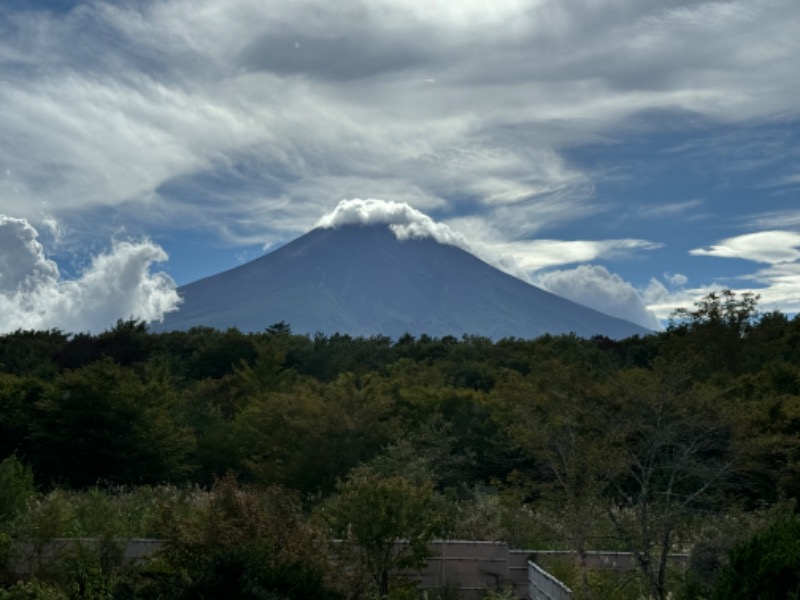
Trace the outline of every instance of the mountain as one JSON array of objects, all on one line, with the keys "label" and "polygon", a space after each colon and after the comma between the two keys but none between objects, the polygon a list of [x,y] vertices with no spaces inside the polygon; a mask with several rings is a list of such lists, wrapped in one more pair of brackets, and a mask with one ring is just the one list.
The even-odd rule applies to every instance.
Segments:
[{"label": "mountain", "polygon": [[281,320],[291,325],[293,333],[346,333],[355,336],[381,334],[396,338],[407,332],[435,336],[474,334],[496,339],[507,337],[533,338],[545,334],[574,333],[585,338],[599,333],[616,339],[649,331],[626,320],[611,317],[532,286],[491,266],[462,249],[427,238],[399,241],[387,225],[348,225],[337,228],[317,228],[269,254],[232,269],[178,288],[184,302],[178,311],[167,315],[162,323],[153,323],[152,331],[184,330],[199,325],[225,329],[233,326],[243,331],[261,331]]}]

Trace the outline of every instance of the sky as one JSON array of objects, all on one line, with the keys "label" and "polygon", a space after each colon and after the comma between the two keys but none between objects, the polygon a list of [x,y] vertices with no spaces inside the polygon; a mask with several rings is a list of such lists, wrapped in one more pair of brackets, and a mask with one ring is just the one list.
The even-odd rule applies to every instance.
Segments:
[{"label": "sky", "polygon": [[281,0],[5,0],[0,6],[0,330],[55,328],[73,332],[103,330],[120,318],[156,319],[179,307],[178,286],[252,260],[317,226],[366,221],[392,223],[398,236],[430,235],[465,248],[518,277],[582,303],[653,328],[661,327],[672,312],[722,288],[759,293],[761,310],[800,311],[800,4],[795,0],[480,0]]}]

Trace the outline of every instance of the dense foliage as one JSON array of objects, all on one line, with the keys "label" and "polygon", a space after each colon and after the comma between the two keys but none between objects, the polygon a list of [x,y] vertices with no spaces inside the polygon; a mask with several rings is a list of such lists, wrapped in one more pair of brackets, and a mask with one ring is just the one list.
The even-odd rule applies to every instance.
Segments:
[{"label": "dense foliage", "polygon": [[780,520],[734,547],[730,554],[730,562],[723,570],[716,584],[713,598],[721,600],[744,600],[755,598],[762,600],[797,600],[800,596],[800,521],[796,516],[780,519]]},{"label": "dense foliage", "polygon": [[[22,330],[0,337],[0,552],[10,538],[163,536],[175,542],[171,552],[133,575],[110,570],[96,560],[95,597],[145,597],[156,588],[161,597],[201,597],[200,589],[242,589],[240,597],[318,597],[389,592],[388,573],[397,566],[418,564],[425,541],[434,535],[506,540],[518,547],[575,549],[580,559],[573,586],[584,598],[602,596],[584,562],[591,549],[620,549],[635,553],[640,592],[663,599],[671,589],[690,597],[708,597],[733,545],[797,502],[800,485],[800,320],[777,313],[759,314],[755,297],[722,291],[679,313],[666,331],[617,341],[601,337],[545,336],[535,340],[479,338],[299,336],[281,322],[256,335],[202,328],[152,335],[142,323],[127,320],[98,335]],[[275,542],[288,537],[302,541],[317,556],[335,556],[326,544],[334,536],[351,543],[353,567],[332,576],[326,564]],[[50,575],[13,588],[40,586],[74,597],[92,597],[70,577]],[[678,583],[671,573],[669,552],[692,551],[691,570]],[[398,536],[417,542],[405,556],[391,555],[386,544]],[[89,517],[96,512],[119,516],[113,523]],[[273,514],[285,515],[288,529],[279,531]]]}]

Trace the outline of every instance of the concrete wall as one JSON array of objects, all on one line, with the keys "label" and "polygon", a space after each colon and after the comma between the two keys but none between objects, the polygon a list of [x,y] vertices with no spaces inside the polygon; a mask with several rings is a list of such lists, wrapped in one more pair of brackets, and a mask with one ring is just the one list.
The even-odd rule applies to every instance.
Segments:
[{"label": "concrete wall", "polygon": [[[635,570],[637,566],[633,554],[629,552],[605,551],[588,551],[586,559],[587,566],[592,569],[627,571]],[[576,553],[572,551],[538,550],[527,551],[533,561],[539,563],[546,563],[548,558],[571,558],[576,557]],[[689,559],[689,553],[674,553],[669,555],[668,561],[670,565],[682,568],[688,567]]]},{"label": "concrete wall", "polygon": [[153,539],[137,539],[123,540],[118,542],[112,541],[105,542],[95,538],[56,538],[41,544],[36,544],[31,541],[15,541],[11,548],[9,570],[19,576],[27,576],[55,561],[66,553],[79,553],[83,551],[96,551],[99,544],[108,544],[102,551],[115,553],[121,562],[132,563],[140,561],[154,554],[164,545],[164,541]]},{"label": "concrete wall", "polygon": [[[575,558],[575,552],[510,549],[505,542],[451,540],[439,540],[431,543],[429,547],[431,554],[426,567],[418,572],[407,572],[401,574],[417,581],[422,589],[452,588],[460,590],[460,597],[469,600],[480,598],[487,590],[512,588],[518,598],[545,598],[559,600],[570,597],[557,590],[558,586],[548,579],[552,579],[540,566],[529,566],[529,560],[547,562],[549,558]],[[13,544],[11,571],[21,576],[35,572],[39,566],[55,560],[65,551],[87,549],[102,542],[95,539],[53,539],[39,547],[30,542],[18,541]],[[120,551],[122,561],[136,562],[154,554],[164,545],[164,541],[149,539],[133,539],[118,544],[118,550],[112,547],[110,551]],[[630,570],[636,569],[632,554],[621,552],[589,552],[587,559],[590,568],[601,569]],[[669,557],[673,564],[685,567],[688,563],[688,554],[676,554]],[[532,595],[537,587],[540,595]]]},{"label": "concrete wall", "polygon": [[527,584],[526,554],[512,554],[505,542],[496,542],[447,540],[433,542],[429,547],[432,554],[425,569],[415,576],[420,578],[420,589],[453,588],[459,589],[462,599],[479,598],[488,590],[501,589],[512,587],[520,598],[525,596]]}]

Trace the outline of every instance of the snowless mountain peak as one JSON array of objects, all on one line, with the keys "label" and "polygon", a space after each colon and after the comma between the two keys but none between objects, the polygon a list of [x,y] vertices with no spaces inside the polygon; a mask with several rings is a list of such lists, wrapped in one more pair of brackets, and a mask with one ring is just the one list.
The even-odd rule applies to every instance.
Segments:
[{"label": "snowless mountain peak", "polygon": [[[167,315],[162,323],[151,325],[155,331],[184,330],[195,326],[236,327],[243,331],[262,331],[275,322],[286,321],[296,333],[344,333],[352,335],[387,335],[397,339],[405,333],[436,336],[474,334],[496,339],[507,337],[533,338],[543,334],[575,333],[586,338],[599,333],[615,339],[648,332],[643,327],[609,316],[544,291],[496,269],[458,246],[438,241],[426,227],[437,224],[406,205],[376,201],[348,201],[321,222],[320,226],[282,247],[251,262],[179,288],[183,303],[179,311]],[[401,227],[407,239],[399,239],[393,227]]]}]

